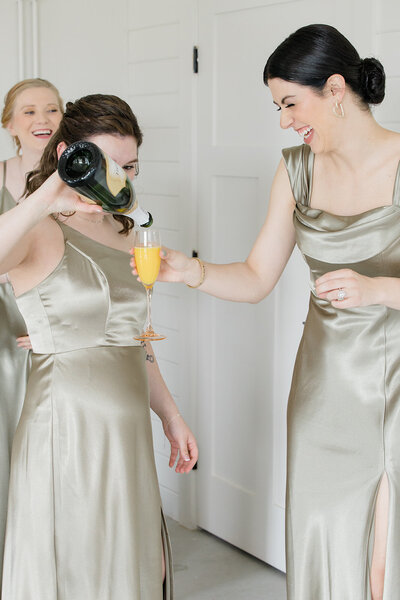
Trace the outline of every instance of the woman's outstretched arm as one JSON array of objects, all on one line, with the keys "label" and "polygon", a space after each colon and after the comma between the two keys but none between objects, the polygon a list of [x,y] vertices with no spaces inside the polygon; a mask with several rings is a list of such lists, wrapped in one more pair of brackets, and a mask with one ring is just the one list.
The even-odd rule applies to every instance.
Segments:
[{"label": "woman's outstretched arm", "polygon": [[[255,303],[260,301],[272,291],[284,269],[295,245],[295,234],[293,222],[294,201],[286,168],[281,159],[272,186],[269,206],[266,219],[247,259],[243,262],[219,265],[205,262],[205,279],[198,289],[219,298],[234,301]],[[159,280],[181,282],[194,286],[201,280],[202,272],[199,262],[171,249],[165,249],[162,253],[162,263]]]}]

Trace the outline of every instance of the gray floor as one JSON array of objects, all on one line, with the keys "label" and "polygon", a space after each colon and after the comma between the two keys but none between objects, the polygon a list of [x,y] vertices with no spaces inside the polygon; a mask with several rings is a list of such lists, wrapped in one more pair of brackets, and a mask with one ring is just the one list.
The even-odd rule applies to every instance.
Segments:
[{"label": "gray floor", "polygon": [[170,534],[174,560],[175,582],[175,600],[286,600],[285,575],[273,568],[202,530],[188,530],[169,518],[168,525]]}]

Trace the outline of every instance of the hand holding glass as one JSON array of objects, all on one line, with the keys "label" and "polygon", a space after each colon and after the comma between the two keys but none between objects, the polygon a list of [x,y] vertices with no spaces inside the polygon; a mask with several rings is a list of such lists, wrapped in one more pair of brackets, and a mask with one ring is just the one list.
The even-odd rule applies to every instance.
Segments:
[{"label": "hand holding glass", "polygon": [[137,271],[141,281],[146,290],[147,300],[147,315],[144,330],[139,336],[134,338],[138,340],[149,340],[149,341],[165,339],[165,336],[155,333],[152,326],[151,317],[151,302],[153,287],[159,273],[161,260],[160,256],[161,244],[159,231],[154,230],[140,229],[135,231],[134,246],[134,253]]}]

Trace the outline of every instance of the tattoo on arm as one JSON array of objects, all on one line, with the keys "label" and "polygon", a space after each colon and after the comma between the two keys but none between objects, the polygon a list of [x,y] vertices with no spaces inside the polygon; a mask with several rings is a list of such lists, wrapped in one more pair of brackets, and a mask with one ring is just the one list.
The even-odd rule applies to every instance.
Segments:
[{"label": "tattoo on arm", "polygon": [[150,363],[154,363],[155,359],[153,355],[152,354],[147,352],[147,348],[146,343],[143,339],[141,342],[141,346],[143,347],[146,352],[146,361],[147,359]]}]

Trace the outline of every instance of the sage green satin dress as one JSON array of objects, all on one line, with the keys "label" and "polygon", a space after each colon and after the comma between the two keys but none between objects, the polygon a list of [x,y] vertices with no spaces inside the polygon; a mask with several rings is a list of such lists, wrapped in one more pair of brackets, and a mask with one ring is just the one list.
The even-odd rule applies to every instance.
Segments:
[{"label": "sage green satin dress", "polygon": [[[26,325],[17,307],[13,292],[10,283],[0,284],[0,581],[1,575],[5,529],[7,509],[9,476],[12,443],[21,411],[24,398],[29,367],[29,352],[17,347],[16,338],[27,333]],[[3,185],[0,191],[0,215],[15,207],[15,202],[6,186],[6,162],[3,162]]]},{"label": "sage green satin dress", "polygon": [[[170,548],[162,510],[154,459],[145,351],[133,337],[141,330],[145,317],[145,289],[131,274],[129,255],[96,242],[63,224],[65,254],[56,269],[38,286],[18,297],[17,303],[26,321],[33,348],[32,363],[24,406],[13,444],[2,595],[4,600],[172,600],[172,574]],[[166,557],[166,583],[162,585],[162,546]]]},{"label": "sage green satin dress", "polygon": [[[400,312],[381,305],[344,309],[336,309],[327,301],[318,298],[312,289],[308,314],[296,361],[288,408],[287,553],[287,572],[288,600],[370,600],[369,578],[376,496],[382,475],[387,472],[390,491],[390,501],[384,600],[400,600]],[[310,269],[312,288],[319,275],[346,267],[368,277],[400,277],[400,175],[398,170],[393,193],[393,204],[352,216],[339,216],[309,207],[314,157],[307,145],[284,150],[283,154],[296,202],[294,217],[297,243]]]}]

